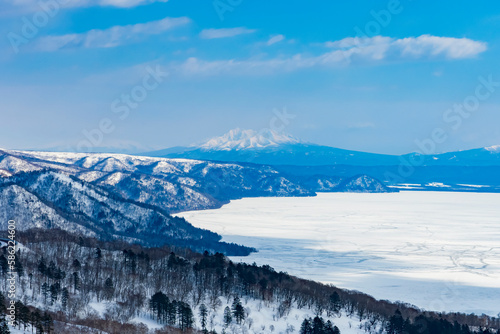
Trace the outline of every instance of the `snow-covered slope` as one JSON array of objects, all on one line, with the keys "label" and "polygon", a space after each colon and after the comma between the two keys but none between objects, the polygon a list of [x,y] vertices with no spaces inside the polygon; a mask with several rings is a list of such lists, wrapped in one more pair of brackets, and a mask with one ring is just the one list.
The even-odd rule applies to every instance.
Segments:
[{"label": "snow-covered slope", "polygon": [[379,181],[373,178],[366,175],[360,175],[354,177],[343,180],[339,184],[335,189],[336,191],[343,192],[368,192],[375,193],[388,192],[387,187]]},{"label": "snow-covered slope", "polygon": [[[14,184],[3,186],[0,187],[0,206],[3,210],[0,210],[0,228],[4,231],[7,227],[6,221],[13,219],[21,223],[23,228],[44,228],[53,227],[63,228],[66,230],[74,232],[80,231],[83,229],[76,224],[59,215],[55,209],[42,201],[36,195],[21,187]],[[88,231],[87,235],[94,235],[92,232]]]},{"label": "snow-covered slope", "polygon": [[350,177],[345,177],[321,175],[317,175],[305,176],[289,175],[290,180],[294,180],[309,189],[319,192],[359,192],[382,193],[395,191],[388,187],[378,180],[367,175],[357,175]]},{"label": "snow-covered slope", "polygon": [[156,205],[169,212],[175,212],[199,209],[216,208],[231,199],[252,196],[305,196],[314,195],[313,191],[304,188],[286,179],[271,167],[225,163],[216,163],[197,160],[157,158],[114,154],[99,154],[43,152],[0,151],[0,164],[5,161],[3,168],[5,175],[47,169],[75,176],[83,180],[102,187],[127,199],[136,200],[147,204]]},{"label": "snow-covered slope", "polygon": [[496,153],[500,153],[500,145],[495,145],[493,146],[485,147],[484,149],[490,152]]},{"label": "snow-covered slope", "polygon": [[6,229],[7,220],[12,219],[18,222],[18,228],[23,230],[31,228],[59,228],[73,232],[78,232],[88,236],[96,236],[106,239],[118,237],[130,240],[141,241],[146,244],[158,245],[167,242],[174,244],[189,242],[194,244],[203,239],[207,242],[216,244],[221,238],[214,233],[195,228],[184,220],[169,215],[160,208],[125,199],[103,189],[72,176],[50,171],[35,171],[28,173],[22,173],[9,178],[1,179],[0,188],[0,229]]}]

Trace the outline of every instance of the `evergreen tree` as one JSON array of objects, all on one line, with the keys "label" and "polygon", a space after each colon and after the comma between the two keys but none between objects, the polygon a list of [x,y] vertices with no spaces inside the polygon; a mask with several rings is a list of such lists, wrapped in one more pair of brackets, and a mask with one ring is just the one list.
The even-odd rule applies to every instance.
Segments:
[{"label": "evergreen tree", "polygon": [[330,295],[329,302],[329,308],[332,312],[336,313],[340,312],[341,308],[341,300],[339,294],[335,291],[334,293]]},{"label": "evergreen tree", "polygon": [[98,248],[100,247],[96,248],[95,253],[95,258],[96,258],[99,263],[102,258],[102,252],[100,248]]},{"label": "evergreen tree", "polygon": [[38,264],[38,268],[39,272],[43,274],[44,275],[46,275],[47,267],[46,263],[44,258],[42,257],[39,262]]},{"label": "evergreen tree", "polygon": [[[36,329],[36,333],[43,333],[43,329],[41,323],[41,317],[39,312],[37,311],[35,311],[31,313],[30,322],[32,329],[34,328]],[[41,327],[41,331],[40,329]]]},{"label": "evergreen tree", "polygon": [[171,303],[167,304],[166,318],[168,324],[173,325],[176,323],[177,315],[177,301],[173,300]]},{"label": "evergreen tree", "polygon": [[324,333],[327,334],[333,334],[333,330],[334,331],[332,322],[329,319],[325,324],[324,329]]},{"label": "evergreen tree", "polygon": [[171,252],[168,259],[167,265],[169,268],[173,268],[177,263],[177,258],[174,252]]},{"label": "evergreen tree", "polygon": [[396,310],[394,315],[390,318],[389,322],[387,325],[386,330],[387,334],[403,334],[404,320],[400,311]]},{"label": "evergreen tree", "polygon": [[114,286],[113,281],[111,277],[108,277],[105,282],[104,287],[104,291],[105,299],[110,300],[113,298],[114,292]]},{"label": "evergreen tree", "polygon": [[73,264],[72,262],[72,267],[77,271],[79,271],[81,268],[81,264],[79,260],[78,259],[74,259]]},{"label": "evergreen tree", "polygon": [[97,281],[99,279],[100,269],[101,268],[102,252],[100,248],[98,246],[95,250],[95,257],[97,265],[97,269],[95,272],[95,276]]},{"label": "evergreen tree", "polygon": [[77,289],[78,291],[80,287],[80,280],[78,272],[74,272],[73,275],[73,284],[74,292],[76,293]]},{"label": "evergreen tree", "polygon": [[1,291],[0,294],[0,314],[5,314],[7,310],[5,303],[5,298]]},{"label": "evergreen tree", "polygon": [[65,278],[66,277],[66,273],[59,268],[56,268],[54,274],[53,273],[53,278],[57,280],[61,280]]},{"label": "evergreen tree", "polygon": [[29,323],[30,323],[31,313],[28,307],[22,303],[18,302],[16,307],[17,309],[17,317],[21,326],[22,323],[23,327],[24,331]]},{"label": "evergreen tree", "polygon": [[57,301],[60,290],[60,284],[61,283],[57,282],[53,284],[52,284],[49,289],[50,291],[50,295],[51,305],[56,301]]},{"label": "evergreen tree", "polygon": [[202,329],[204,333],[208,333],[206,326],[207,326],[208,308],[204,305],[206,304],[201,304],[199,309],[199,313],[201,325]]},{"label": "evergreen tree", "polygon": [[329,320],[328,320],[325,325],[323,334],[324,333],[327,334],[340,334],[340,331],[338,327],[333,325],[331,321]]},{"label": "evergreen tree", "polygon": [[15,270],[17,273],[19,277],[25,276],[24,275],[24,268],[20,260],[18,258],[15,262],[14,267],[15,265]]},{"label": "evergreen tree", "polygon": [[191,307],[187,304],[183,302],[178,302],[177,309],[178,307],[179,321],[179,325],[181,330],[187,330],[188,328],[192,328],[194,321],[193,313]]},{"label": "evergreen tree", "polygon": [[66,310],[68,304],[69,296],[69,292],[67,288],[65,286],[62,291],[61,302],[63,309]]},{"label": "evergreen tree", "polygon": [[0,317],[0,334],[9,334],[11,333],[7,324],[7,321],[4,314],[1,314]]},{"label": "evergreen tree", "polygon": [[311,323],[311,319],[305,318],[301,325],[300,332],[298,333],[303,334],[313,334],[313,328]]},{"label": "evergreen tree", "polygon": [[325,328],[325,324],[323,319],[321,317],[317,316],[313,319],[313,329],[312,333],[315,334],[323,334]]},{"label": "evergreen tree", "polygon": [[232,314],[230,309],[227,305],[226,308],[224,310],[223,319],[224,325],[226,328],[231,324],[232,320]]},{"label": "evergreen tree", "polygon": [[232,312],[233,316],[235,319],[237,324],[241,324],[242,322],[245,318],[245,311],[243,307],[239,298],[237,297],[235,297],[232,304]]},{"label": "evergreen tree", "polygon": [[123,253],[126,267],[129,268],[133,275],[134,274],[136,273],[137,263],[137,255],[131,250],[124,250]]},{"label": "evergreen tree", "polygon": [[46,275],[50,278],[55,278],[55,277],[57,270],[56,266],[54,261],[50,261],[48,266],[46,270]]},{"label": "evergreen tree", "polygon": [[48,334],[52,333],[53,327],[53,320],[51,316],[46,311],[41,319],[41,320],[43,327],[43,328],[47,334]]},{"label": "evergreen tree", "polygon": [[41,287],[41,291],[44,298],[44,302],[46,305],[50,290],[49,292],[49,285],[45,282],[44,282]]},{"label": "evergreen tree", "polygon": [[[170,303],[169,298],[164,294],[161,291],[156,293],[151,297],[150,302],[150,308],[156,317],[158,321],[165,321],[168,323],[172,323],[169,321]],[[172,321],[175,322],[175,319]]]}]

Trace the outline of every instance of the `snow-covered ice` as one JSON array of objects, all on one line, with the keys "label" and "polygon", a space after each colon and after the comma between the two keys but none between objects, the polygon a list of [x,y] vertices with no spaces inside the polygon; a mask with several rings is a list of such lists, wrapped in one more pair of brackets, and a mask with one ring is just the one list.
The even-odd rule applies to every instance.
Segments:
[{"label": "snow-covered ice", "polygon": [[372,295],[376,298],[407,302],[429,310],[483,313],[496,316],[500,311],[500,194],[485,193],[433,192],[402,192],[381,194],[365,193],[324,193],[310,198],[249,198],[233,201],[220,209],[185,212],[177,215],[184,217],[195,226],[210,229],[223,235],[223,241],[240,243],[258,248],[259,252],[246,257],[231,258],[235,261],[270,265],[277,269],[302,277],[335,284],[340,287],[358,290]]}]

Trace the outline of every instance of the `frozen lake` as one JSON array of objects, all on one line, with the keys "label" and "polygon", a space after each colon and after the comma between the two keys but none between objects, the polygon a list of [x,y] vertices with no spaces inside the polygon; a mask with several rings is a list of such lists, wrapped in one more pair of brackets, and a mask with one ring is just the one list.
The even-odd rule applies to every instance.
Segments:
[{"label": "frozen lake", "polygon": [[220,209],[186,212],[177,215],[184,217],[195,226],[209,229],[223,235],[223,240],[255,247],[260,251],[247,257],[232,257],[233,261],[255,262],[259,264],[268,264],[278,270],[302,277],[368,293],[379,299],[400,300],[429,310],[483,313],[495,316],[500,312],[500,194],[436,192],[402,192],[386,194],[343,193],[321,193],[317,197],[301,198],[250,198],[233,201]]}]

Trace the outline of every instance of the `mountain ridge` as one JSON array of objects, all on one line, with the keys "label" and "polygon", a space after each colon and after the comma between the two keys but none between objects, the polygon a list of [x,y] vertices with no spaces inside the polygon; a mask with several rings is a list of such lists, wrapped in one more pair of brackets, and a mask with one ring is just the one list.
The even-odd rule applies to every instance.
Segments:
[{"label": "mountain ridge", "polygon": [[500,144],[481,148],[435,154],[423,154],[416,152],[399,155],[382,154],[351,150],[305,142],[287,134],[266,129],[261,131],[234,129],[221,136],[212,138],[198,145],[183,146],[143,153],[141,154],[147,156],[174,158],[183,158],[229,162],[251,162],[272,165],[291,165],[308,166],[337,165],[341,164],[359,166],[387,166],[417,164],[423,166],[500,166]]}]

